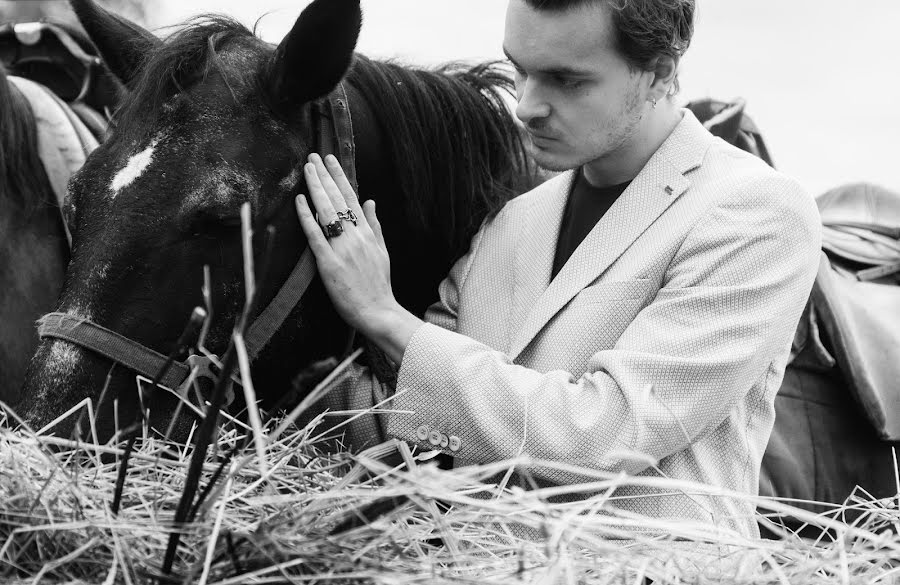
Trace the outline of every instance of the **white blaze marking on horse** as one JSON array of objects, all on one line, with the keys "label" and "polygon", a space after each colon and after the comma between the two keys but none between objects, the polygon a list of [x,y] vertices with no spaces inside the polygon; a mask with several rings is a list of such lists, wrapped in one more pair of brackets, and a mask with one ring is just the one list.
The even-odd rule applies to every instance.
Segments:
[{"label": "white blaze marking on horse", "polygon": [[128,162],[114,177],[111,184],[111,188],[114,198],[121,189],[125,188],[138,178],[151,163],[158,140],[154,139],[149,146],[142,151],[130,157]]}]

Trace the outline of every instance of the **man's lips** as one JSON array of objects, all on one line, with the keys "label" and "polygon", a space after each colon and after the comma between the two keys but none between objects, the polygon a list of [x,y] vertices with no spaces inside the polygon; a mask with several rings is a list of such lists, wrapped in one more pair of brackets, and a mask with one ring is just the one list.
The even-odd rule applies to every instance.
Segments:
[{"label": "man's lips", "polygon": [[531,138],[535,140],[548,141],[552,141],[557,139],[554,136],[540,133],[529,130],[528,129],[528,133]]}]

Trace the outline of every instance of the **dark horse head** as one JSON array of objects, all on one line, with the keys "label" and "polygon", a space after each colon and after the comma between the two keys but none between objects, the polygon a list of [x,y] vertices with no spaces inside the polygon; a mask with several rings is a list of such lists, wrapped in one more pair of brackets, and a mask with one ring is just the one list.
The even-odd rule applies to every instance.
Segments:
[{"label": "dark horse head", "polygon": [[[448,66],[432,72],[375,62],[353,53],[362,19],[358,0],[316,0],[303,12],[278,48],[263,42],[234,20],[205,16],[163,41],[86,0],[72,0],[78,16],[116,74],[127,85],[129,96],[115,117],[111,134],[70,183],[74,247],[58,311],[90,320],[164,354],[170,351],[194,306],[202,305],[203,266],[210,267],[214,316],[206,347],[222,353],[244,303],[239,212],[243,203],[251,204],[255,234],[262,234],[266,225],[275,226],[274,252],[258,291],[258,306],[265,306],[288,276],[306,245],[292,206],[293,196],[307,190],[299,169],[316,142],[312,105],[344,80],[352,114],[361,199],[376,198],[392,259],[394,289],[399,301],[419,314],[435,299],[437,283],[466,248],[480,221],[531,182],[531,170],[501,92],[510,89],[506,76],[487,64],[470,69]],[[107,397],[98,407],[102,435],[111,435],[114,403],[121,421],[133,416],[140,404],[134,371],[64,340],[43,340],[30,366],[22,412],[37,427],[89,396],[96,400],[109,377]],[[289,388],[291,379],[312,362],[342,353],[348,333],[316,281],[253,365],[253,381],[264,404],[270,404]],[[159,394],[149,406],[152,425],[162,430],[175,405]]]}]

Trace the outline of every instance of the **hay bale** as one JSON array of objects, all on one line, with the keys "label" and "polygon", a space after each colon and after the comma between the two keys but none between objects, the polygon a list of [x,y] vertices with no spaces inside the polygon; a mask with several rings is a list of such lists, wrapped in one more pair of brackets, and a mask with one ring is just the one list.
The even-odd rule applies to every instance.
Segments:
[{"label": "hay bale", "polygon": [[[535,463],[524,459],[447,471],[415,458],[404,444],[391,442],[358,455],[325,453],[311,437],[321,417],[303,429],[294,427],[276,436],[277,420],[266,425],[257,441],[247,439],[248,429],[235,424],[221,434],[204,467],[204,485],[234,446],[249,445],[230,461],[193,522],[177,529],[171,523],[184,483],[191,447],[165,442],[147,433],[135,445],[118,516],[109,511],[123,445],[70,441],[13,428],[11,416],[0,419],[0,578],[9,582],[106,583],[167,582],[159,571],[170,533],[179,529],[182,536],[172,577],[179,582],[234,584],[250,582],[435,583],[639,583],[646,576],[658,583],[890,583],[900,578],[900,515],[896,499],[876,501],[861,493],[828,514],[814,515],[773,500],[753,499],[773,522],[780,515],[792,515],[822,529],[822,537],[814,541],[790,534],[777,541],[748,538],[709,526],[626,515],[609,504],[608,497],[619,486],[636,483],[718,497],[750,497],[672,480],[584,472],[591,484],[531,491],[482,484],[502,471]],[[552,496],[562,490],[596,494],[577,503],[555,504]],[[385,455],[399,453],[405,462],[403,468],[387,465]],[[841,520],[841,515],[851,509],[863,512],[852,525]],[[266,461],[257,460],[260,444]]]}]

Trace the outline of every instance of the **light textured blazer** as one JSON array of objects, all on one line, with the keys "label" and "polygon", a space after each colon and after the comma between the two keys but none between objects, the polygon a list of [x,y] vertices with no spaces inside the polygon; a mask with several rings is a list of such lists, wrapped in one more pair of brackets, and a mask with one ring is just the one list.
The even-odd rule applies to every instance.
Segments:
[{"label": "light textured blazer", "polygon": [[[760,464],[774,421],[774,397],[781,383],[793,336],[816,274],[820,251],[820,220],[815,202],[792,180],[708,133],[686,109],[682,121],[551,282],[551,270],[562,217],[575,173],[567,172],[508,203],[474,238],[469,253],[457,263],[440,287],[440,302],[431,307],[404,354],[391,409],[413,413],[361,417],[350,428],[347,440],[360,448],[387,435],[454,455],[456,466],[527,456],[537,460],[563,462],[597,470],[692,480],[750,494],[757,493]],[[716,522],[750,535],[757,534],[752,505],[727,498],[666,494],[635,487],[618,489],[612,502],[620,508],[655,517]],[[364,371],[358,371],[325,403],[332,409],[366,408],[388,396]],[[566,484],[588,479],[538,463],[529,470],[541,485]]]}]

